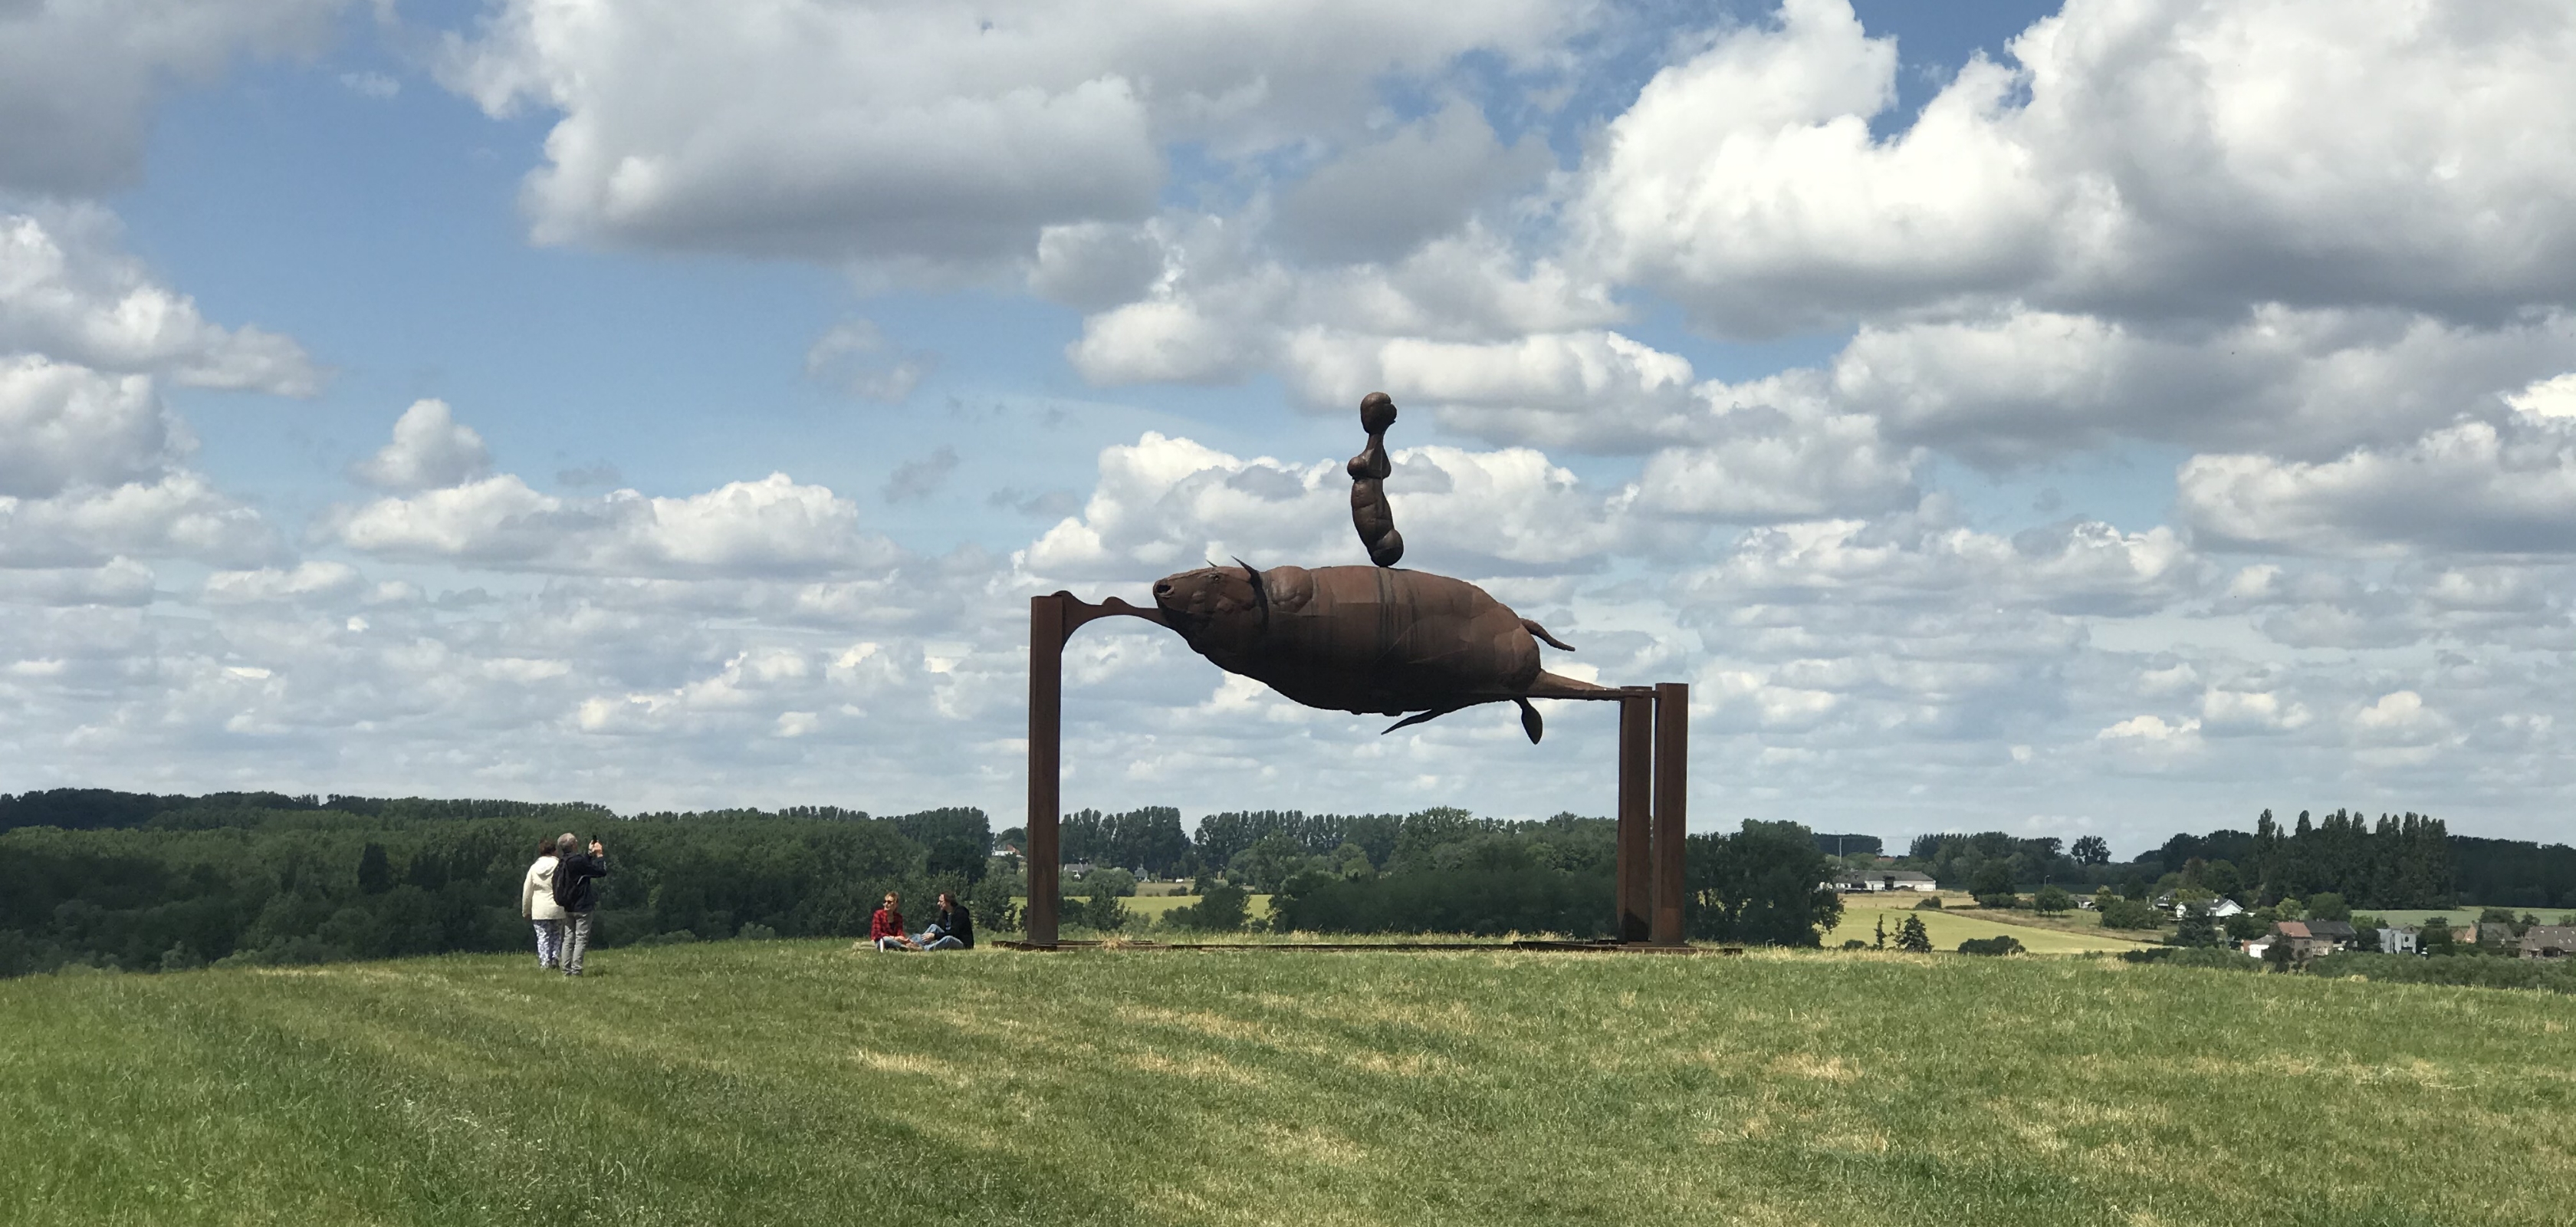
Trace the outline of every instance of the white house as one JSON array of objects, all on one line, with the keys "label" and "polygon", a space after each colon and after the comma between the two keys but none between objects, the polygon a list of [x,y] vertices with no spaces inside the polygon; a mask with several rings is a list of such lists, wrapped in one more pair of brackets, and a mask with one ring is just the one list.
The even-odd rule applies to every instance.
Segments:
[{"label": "white house", "polygon": [[1861,893],[1894,890],[1933,891],[1937,889],[1936,881],[1927,875],[1908,871],[1873,870],[1864,872],[1845,872],[1820,885],[1841,893]]},{"label": "white house", "polygon": [[2418,954],[2420,931],[2412,927],[2384,927],[2377,930],[2380,952],[2392,954]]}]

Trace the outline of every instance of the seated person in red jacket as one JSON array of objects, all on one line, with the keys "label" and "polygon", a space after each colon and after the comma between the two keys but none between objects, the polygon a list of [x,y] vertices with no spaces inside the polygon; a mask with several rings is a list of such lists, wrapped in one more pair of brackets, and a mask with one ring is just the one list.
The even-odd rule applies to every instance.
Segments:
[{"label": "seated person in red jacket", "polygon": [[881,908],[872,915],[870,940],[879,951],[919,950],[919,945],[906,935],[904,918],[899,910],[898,896],[890,892],[884,898]]}]

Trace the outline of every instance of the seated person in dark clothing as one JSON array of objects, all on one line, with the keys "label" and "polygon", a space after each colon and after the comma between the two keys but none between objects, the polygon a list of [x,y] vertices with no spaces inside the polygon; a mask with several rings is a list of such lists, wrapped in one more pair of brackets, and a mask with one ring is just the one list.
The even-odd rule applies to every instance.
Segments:
[{"label": "seated person in dark clothing", "polygon": [[974,938],[971,915],[964,905],[947,892],[938,894],[938,907],[936,918],[917,938],[917,948],[926,951],[973,948]]}]

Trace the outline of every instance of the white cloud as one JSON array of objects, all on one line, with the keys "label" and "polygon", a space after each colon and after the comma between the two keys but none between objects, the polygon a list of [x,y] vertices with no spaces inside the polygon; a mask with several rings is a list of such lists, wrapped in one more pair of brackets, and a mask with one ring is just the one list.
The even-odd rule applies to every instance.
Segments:
[{"label": "white cloud", "polygon": [[[323,377],[293,339],[249,327],[228,329],[206,322],[192,299],[153,282],[138,262],[114,249],[119,229],[114,216],[94,206],[70,206],[29,213],[0,213],[0,352],[28,351],[111,372],[160,374],[182,385],[308,396],[318,391]],[[5,111],[0,111],[0,129],[6,129]]]},{"label": "white cloud", "polygon": [[[1080,516],[1064,519],[1034,542],[1020,560],[1029,574],[1056,579],[1145,579],[1237,555],[1257,565],[1362,565],[1367,558],[1349,521],[1349,480],[1336,460],[1291,464],[1266,457],[1244,460],[1188,440],[1148,432],[1136,443],[1102,450],[1099,485]],[[1407,541],[1406,563],[1479,577],[1577,572],[1596,568],[1627,530],[1619,496],[1595,495],[1540,453],[1526,449],[1479,452],[1445,447],[1396,450],[1396,471],[1387,484],[1398,528]]]},{"label": "white cloud", "polygon": [[1610,276],[1664,289],[1720,329],[1763,334],[1889,311],[2014,299],[2053,309],[2170,312],[2178,307],[2266,302],[2394,306],[2457,319],[2492,319],[2532,302],[2566,303],[2576,280],[2576,82],[2562,67],[2576,52],[2576,15],[2548,0],[2449,9],[2392,1],[2244,6],[2208,0],[2074,0],[2011,41],[2012,67],[1971,61],[1902,134],[1873,140],[1867,122],[1894,102],[1895,46],[1867,38],[1842,0],[1789,0],[1777,25],[1722,33],[1705,52],[1662,72],[1609,128],[1577,201],[1576,230]]},{"label": "white cloud", "polygon": [[2361,449],[2322,463],[2290,462],[2259,454],[2199,455],[2184,463],[2176,478],[2182,515],[2203,533],[2243,546],[2334,553],[2390,553],[2410,548],[2506,553],[2562,553],[2576,549],[2576,421],[2524,414],[2498,422],[2468,421],[2427,433],[2403,448]]},{"label": "white cloud", "polygon": [[277,549],[273,533],[256,512],[223,495],[196,473],[174,472],[149,483],[138,482],[112,487],[78,487],[51,498],[31,499],[0,495],[0,567],[83,567],[106,564],[118,556],[185,557],[221,564],[255,563],[268,557]]},{"label": "white cloud", "polygon": [[1354,148],[1310,174],[1280,197],[1273,229],[1280,242],[1298,257],[1330,263],[1384,261],[1399,257],[1425,241],[1453,232],[1483,203],[1510,190],[1527,186],[1556,165],[1544,141],[1532,133],[1506,148],[1474,105],[1454,100],[1441,109],[1374,142]]},{"label": "white cloud", "polygon": [[148,377],[136,375],[117,377],[31,355],[0,360],[0,496],[49,497],[75,486],[119,485],[160,475],[187,443],[185,432],[163,406]]},{"label": "white cloud", "polygon": [[389,444],[353,467],[353,475],[367,484],[393,491],[411,491],[458,486],[486,475],[490,468],[490,454],[479,433],[455,421],[450,407],[441,400],[425,399],[414,402],[396,421]]},{"label": "white cloud", "polygon": [[1534,0],[1468,6],[1396,7],[1337,0],[1220,10],[1184,3],[1009,3],[970,12],[881,3],[587,5],[570,0],[514,0],[474,40],[451,43],[444,80],[498,115],[526,101],[561,114],[547,142],[548,164],[530,176],[525,197],[540,241],[595,240],[730,251],[971,266],[1025,258],[1045,226],[1140,220],[1153,211],[1170,142],[1195,141],[1224,158],[1306,142],[1319,130],[1356,131],[1373,106],[1371,85],[1384,76],[1428,73],[1473,49],[1532,55],[1565,23],[1557,5]]},{"label": "white cloud", "polygon": [[170,84],[214,78],[237,54],[288,55],[318,50],[344,0],[104,0],[92,3],[38,3],[0,5],[0,188],[43,194],[93,194],[129,183],[137,174],[156,99]]},{"label": "white cloud", "polygon": [[504,474],[465,484],[338,510],[327,525],[332,539],[353,549],[397,559],[441,559],[491,568],[615,576],[826,575],[889,565],[900,555],[890,543],[860,527],[856,506],[823,487],[799,485],[782,473],[754,482],[736,482],[687,498],[650,497],[624,489],[597,499],[568,499],[536,493],[515,475]]}]

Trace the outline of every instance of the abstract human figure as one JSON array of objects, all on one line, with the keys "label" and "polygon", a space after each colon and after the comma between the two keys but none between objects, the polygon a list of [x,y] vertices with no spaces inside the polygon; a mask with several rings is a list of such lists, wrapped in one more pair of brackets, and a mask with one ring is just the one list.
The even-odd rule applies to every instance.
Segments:
[{"label": "abstract human figure", "polygon": [[1346,471],[1353,480],[1351,503],[1354,526],[1373,563],[1382,568],[1393,568],[1402,558],[1405,543],[1394,527],[1392,508],[1383,488],[1384,480],[1391,475],[1392,465],[1384,445],[1384,435],[1396,419],[1398,411],[1387,394],[1375,391],[1361,401],[1361,420],[1368,437],[1365,449],[1346,464]]},{"label": "abstract human figure", "polygon": [[1403,717],[1388,732],[1482,703],[1510,701],[1519,707],[1524,731],[1534,744],[1543,736],[1543,721],[1528,699],[1606,697],[1610,689],[1547,672],[1540,663],[1539,642],[1570,652],[1570,647],[1465,580],[1393,567],[1403,549],[1382,484],[1391,469],[1382,437],[1397,415],[1390,398],[1375,392],[1362,402],[1362,424],[1369,434],[1368,448],[1350,461],[1354,525],[1376,566],[1208,567],[1164,577],[1152,589],[1161,619],[1199,653],[1228,672],[1252,678],[1296,702],[1318,708]]}]

